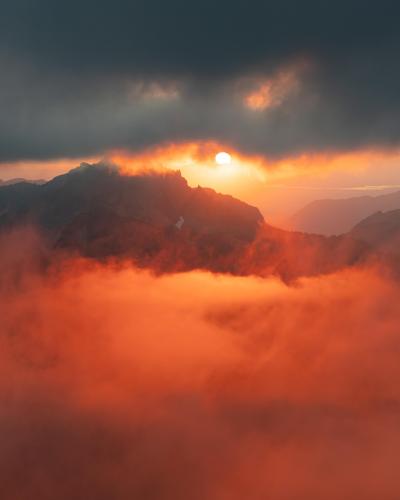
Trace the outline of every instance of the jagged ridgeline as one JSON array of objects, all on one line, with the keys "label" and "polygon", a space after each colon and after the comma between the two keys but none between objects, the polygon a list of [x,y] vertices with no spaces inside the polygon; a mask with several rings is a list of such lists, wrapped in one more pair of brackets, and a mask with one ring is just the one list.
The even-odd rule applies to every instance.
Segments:
[{"label": "jagged ridgeline", "polygon": [[78,253],[86,257],[99,259],[112,258],[132,259],[136,265],[150,268],[158,272],[184,271],[198,268],[241,275],[255,274],[261,276],[277,274],[289,280],[298,276],[323,273],[362,262],[368,254],[368,246],[349,236],[327,237],[284,231],[268,225],[258,209],[228,195],[223,195],[204,187],[191,188],[179,172],[150,172],[134,175],[123,175],[116,166],[104,163],[91,165],[85,164],[46,183],[18,182],[14,184],[0,187],[0,228],[4,230],[21,225],[32,225],[38,227],[54,251]]}]

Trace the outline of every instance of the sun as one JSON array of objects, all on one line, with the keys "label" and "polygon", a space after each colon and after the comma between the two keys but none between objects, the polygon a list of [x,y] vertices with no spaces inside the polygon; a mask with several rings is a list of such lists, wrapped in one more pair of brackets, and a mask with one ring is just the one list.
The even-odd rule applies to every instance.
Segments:
[{"label": "sun", "polygon": [[230,154],[226,152],[220,152],[215,156],[215,160],[218,165],[227,165],[231,164],[232,158]]}]

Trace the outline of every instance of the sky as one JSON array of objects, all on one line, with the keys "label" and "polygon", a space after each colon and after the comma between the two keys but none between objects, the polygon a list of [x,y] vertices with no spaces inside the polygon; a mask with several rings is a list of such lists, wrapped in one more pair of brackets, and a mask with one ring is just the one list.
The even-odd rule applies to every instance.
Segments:
[{"label": "sky", "polygon": [[[186,2],[178,0],[53,2],[49,0],[4,0],[0,11],[0,180],[14,177],[47,178],[83,162],[106,158],[151,158],[154,164],[166,164],[187,171],[188,149],[195,152],[189,159],[195,163],[187,180],[194,185],[199,180],[223,192],[229,192],[259,206],[268,216],[284,216],[312,198],[349,196],[361,189],[377,194],[383,189],[396,189],[400,183],[398,172],[400,100],[398,96],[400,73],[398,58],[400,39],[397,23],[400,7],[397,2],[325,1],[218,1]],[[230,172],[212,173],[214,155],[220,151],[229,151],[236,162]]]}]

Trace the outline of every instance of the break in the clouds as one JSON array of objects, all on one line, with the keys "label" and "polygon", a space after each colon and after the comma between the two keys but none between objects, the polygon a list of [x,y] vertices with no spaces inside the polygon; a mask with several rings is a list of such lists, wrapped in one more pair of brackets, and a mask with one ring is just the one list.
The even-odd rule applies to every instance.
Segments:
[{"label": "break in the clouds", "polygon": [[282,2],[260,1],[211,2],[153,1],[107,1],[63,2],[15,0],[2,2],[0,17],[0,162],[27,159],[85,156],[122,148],[136,150],[159,143],[213,139],[234,146],[243,151],[271,156],[322,150],[346,150],[364,147],[388,147],[399,145],[400,102],[398,95],[400,68],[397,57],[400,45],[397,21],[400,8],[395,1],[363,2],[357,0],[332,2],[287,0]]}]

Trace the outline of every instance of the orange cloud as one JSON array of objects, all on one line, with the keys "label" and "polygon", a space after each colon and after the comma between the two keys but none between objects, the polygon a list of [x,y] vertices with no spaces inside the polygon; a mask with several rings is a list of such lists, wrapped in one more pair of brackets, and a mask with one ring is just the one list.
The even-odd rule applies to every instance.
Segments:
[{"label": "orange cloud", "polygon": [[313,152],[273,159],[238,151],[233,145],[211,141],[199,142],[169,143],[150,148],[144,151],[136,153],[125,151],[112,151],[106,157],[126,168],[126,173],[150,169],[179,169],[183,170],[188,167],[196,167],[200,170],[206,168],[218,169],[215,160],[215,155],[221,151],[227,151],[232,155],[234,164],[246,165],[259,173],[267,181],[283,180],[300,176],[304,174],[315,174],[323,176],[334,171],[360,171],[381,166],[398,164],[400,157],[400,151],[396,149],[386,150],[380,149],[368,149],[352,151],[331,152],[325,153]]},{"label": "orange cloud", "polygon": [[243,101],[245,106],[254,111],[261,111],[279,106],[288,98],[299,90],[301,85],[301,78],[305,71],[310,68],[311,64],[309,61],[303,60],[280,70],[274,76],[267,78],[256,78],[248,82],[253,89],[244,95]]},{"label": "orange cloud", "polygon": [[294,71],[284,71],[275,77],[264,81],[257,84],[257,88],[245,96],[244,101],[245,105],[249,108],[256,111],[260,111],[278,106],[292,93],[296,91],[299,87],[299,82],[298,77]]},{"label": "orange cloud", "polygon": [[126,266],[112,267],[71,260],[40,272],[33,257],[40,242],[27,236],[24,241],[24,252],[15,252],[19,239],[1,240],[0,271],[8,270],[8,279],[1,282],[0,302],[1,330],[0,430],[2,437],[0,477],[4,499],[66,500],[72,498],[146,498],[150,500],[210,500],[256,498],[299,500],[338,500],[347,491],[351,498],[397,498],[400,494],[398,478],[400,433],[398,425],[400,397],[398,351],[400,347],[398,302],[400,295],[398,284],[374,270],[346,271],[326,277],[302,280],[296,287],[287,287],[279,281],[215,276],[199,272],[158,278]]},{"label": "orange cloud", "polygon": [[[135,154],[122,151],[111,152],[107,157],[119,165],[126,174],[134,174],[141,171],[154,170],[158,171],[167,169],[180,170],[191,186],[201,185],[206,187],[210,187],[224,193],[239,196],[245,191],[249,190],[254,182],[263,182],[266,170],[262,167],[266,164],[262,158],[243,154],[230,145],[212,141],[192,142],[177,144],[166,144]],[[228,151],[232,157],[232,162],[228,165],[218,165],[215,160],[215,155],[221,151]]]},{"label": "orange cloud", "polygon": [[[398,184],[395,175],[400,158],[400,150],[366,150],[325,153],[310,153],[275,159],[271,159],[238,151],[231,145],[209,141],[207,142],[192,142],[161,145],[136,154],[122,151],[109,153],[108,157],[122,167],[127,174],[150,169],[158,170],[167,169],[179,170],[192,186],[201,185],[211,187],[219,191],[236,196],[245,196],[247,200],[253,189],[290,186],[318,187],[325,179],[329,180],[331,176],[337,174],[339,179],[332,183],[332,187],[339,187],[347,189],[366,190],[376,184],[385,185],[385,189]],[[227,166],[216,166],[215,155],[220,151],[228,151],[232,156],[232,164]],[[345,175],[357,175],[356,185],[346,185]],[[387,172],[386,177],[376,180],[378,172]],[[344,178],[340,185],[340,177]]]},{"label": "orange cloud", "polygon": [[[210,141],[194,141],[175,143],[165,143],[137,152],[122,150],[113,150],[105,154],[105,159],[115,162],[128,174],[142,171],[167,169],[180,170],[192,186],[200,184],[229,192],[227,189],[244,182],[260,182],[268,186],[281,183],[291,183],[303,177],[310,177],[324,178],[334,172],[359,172],[387,169],[395,170],[400,160],[400,151],[396,149],[368,149],[353,151],[344,151],[323,153],[313,152],[279,158],[270,158],[238,150],[233,144]],[[26,161],[0,164],[0,179],[8,180],[14,177],[22,177],[28,179],[48,179],[74,168],[81,162],[93,163],[99,161],[100,158],[59,159],[42,161]],[[230,166],[216,165],[215,156],[219,151],[229,151],[233,160]],[[368,188],[369,183],[367,178],[363,188]],[[391,185],[383,182],[387,186]]]}]

